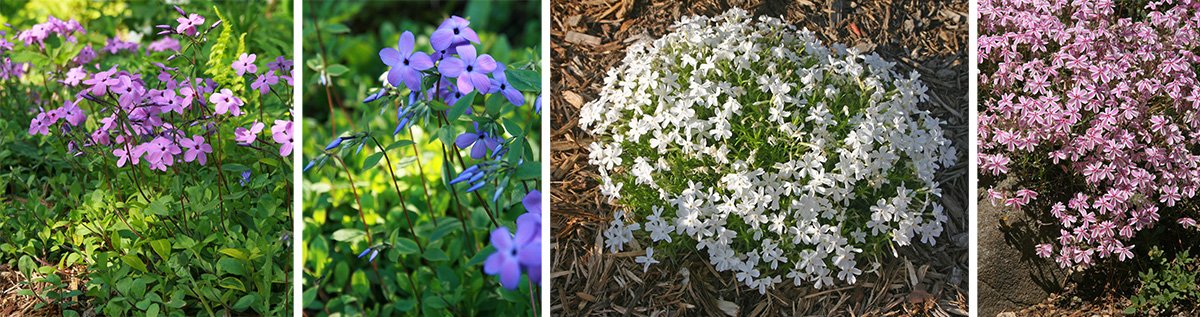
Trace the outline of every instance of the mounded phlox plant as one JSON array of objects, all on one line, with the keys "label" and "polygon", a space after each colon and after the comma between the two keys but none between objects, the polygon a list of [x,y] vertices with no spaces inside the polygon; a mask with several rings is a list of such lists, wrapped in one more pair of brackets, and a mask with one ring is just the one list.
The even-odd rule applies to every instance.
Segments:
[{"label": "mounded phlox plant", "polygon": [[[1041,187],[1046,169],[1062,169],[1077,186],[1068,187],[1067,198],[1053,203],[1049,210],[1061,235],[1035,247],[1038,256],[1055,259],[1062,267],[1088,268],[1107,258],[1123,261],[1133,257],[1134,245],[1129,243],[1136,233],[1155,226],[1163,215],[1187,228],[1196,228],[1195,213],[1176,206],[1195,197],[1200,181],[1200,157],[1195,149],[1200,137],[1200,95],[1195,68],[1200,59],[1193,51],[1200,45],[1200,1],[1151,1],[1143,8],[1123,8],[1129,10],[1144,10],[1144,18],[1120,17],[1112,0],[1053,2],[1045,5],[1031,1],[983,1],[980,5],[980,66],[979,165],[981,174],[1022,179]],[[987,189],[988,201],[1020,209],[1038,198],[1037,188]]]},{"label": "mounded phlox plant", "polygon": [[703,250],[716,271],[731,271],[739,281],[763,294],[788,278],[797,286],[828,287],[840,280],[853,285],[861,274],[879,267],[883,256],[895,256],[897,247],[918,243],[935,244],[947,218],[937,201],[941,194],[935,172],[955,164],[957,151],[944,136],[938,120],[916,106],[927,97],[916,72],[907,77],[892,73],[893,63],[837,45],[827,48],[809,30],[800,30],[776,18],[761,17],[756,21],[743,10],[735,8],[717,17],[694,16],[675,23],[674,32],[652,43],[632,44],[622,65],[610,70],[600,97],[582,108],[580,124],[598,138],[590,147],[589,163],[599,167],[602,194],[623,204],[604,234],[608,250],[618,252],[635,239],[649,242],[645,255],[635,259],[647,267],[659,261],[653,257]]}]

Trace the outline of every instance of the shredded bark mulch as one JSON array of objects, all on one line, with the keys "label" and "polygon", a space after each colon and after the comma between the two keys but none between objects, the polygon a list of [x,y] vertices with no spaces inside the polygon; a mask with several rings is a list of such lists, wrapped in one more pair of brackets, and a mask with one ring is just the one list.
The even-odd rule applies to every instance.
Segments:
[{"label": "shredded bark mulch", "polygon": [[[918,315],[949,316],[967,314],[968,267],[967,168],[968,133],[967,4],[965,0],[940,1],[754,0],[588,0],[551,2],[551,29],[552,87],[551,108],[551,256],[552,312],[556,315],[627,315],[652,316],[729,314],[753,316],[774,315]],[[938,174],[949,221],[936,246],[920,245],[902,249],[899,258],[882,260],[885,265],[878,274],[866,276],[857,285],[818,290],[808,287],[794,287],[789,281],[763,295],[738,284],[729,273],[719,274],[698,254],[665,260],[652,271],[640,274],[633,259],[637,251],[611,254],[603,250],[603,231],[617,206],[610,205],[599,195],[596,169],[587,163],[587,147],[594,139],[577,126],[580,108],[599,94],[605,72],[624,58],[626,47],[638,41],[655,39],[670,33],[669,26],[680,18],[693,15],[717,15],[735,6],[753,14],[777,17],[814,32],[826,43],[840,43],[875,53],[897,64],[895,71],[905,75],[916,69],[929,89],[930,101],[920,106],[949,124],[943,128],[960,153],[957,165]]]}]

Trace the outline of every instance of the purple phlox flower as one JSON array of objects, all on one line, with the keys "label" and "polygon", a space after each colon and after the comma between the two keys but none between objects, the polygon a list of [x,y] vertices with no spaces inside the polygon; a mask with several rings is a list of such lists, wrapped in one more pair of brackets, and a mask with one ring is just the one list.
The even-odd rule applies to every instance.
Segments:
[{"label": "purple phlox flower", "polygon": [[540,114],[540,109],[541,111],[543,101],[546,95],[542,94],[535,99],[534,107],[536,113]]},{"label": "purple phlox flower", "polygon": [[273,140],[277,143],[281,144],[280,149],[280,155],[286,157],[292,153],[294,137],[293,136],[293,122],[289,120],[288,121],[282,120],[275,120],[275,123],[271,129],[273,136]]},{"label": "purple phlox flower", "polygon": [[167,51],[169,50],[174,51],[179,51],[181,48],[180,42],[178,40],[171,37],[164,37],[160,39],[151,43],[147,47],[147,53]]},{"label": "purple phlox flower", "polygon": [[146,158],[152,169],[158,169],[165,172],[167,166],[173,165],[174,161],[174,156],[183,153],[182,149],[168,138],[162,136],[158,136],[146,145]]},{"label": "purple phlox flower", "polygon": [[59,109],[62,115],[67,121],[71,126],[76,126],[82,123],[86,120],[86,115],[82,109],[77,105],[79,100],[73,102],[69,100],[64,102],[64,106]]},{"label": "purple phlox flower", "polygon": [[464,94],[468,94],[476,89],[484,90],[490,87],[490,80],[485,74],[490,73],[496,68],[496,62],[489,54],[484,54],[477,57],[475,48],[470,44],[457,47],[459,58],[449,58],[442,61],[438,66],[438,70],[445,76],[452,78],[457,78],[457,86]]},{"label": "purple phlox flower", "polygon": [[490,88],[487,93],[494,93],[498,92],[509,101],[513,104],[519,107],[525,105],[525,98],[523,93],[510,85],[505,74],[506,67],[504,64],[497,62],[495,69],[492,73],[493,78],[490,82]]},{"label": "purple phlox flower", "polygon": [[435,50],[430,56],[434,61],[442,61],[445,57],[449,57],[453,55],[457,55],[457,46],[452,45],[444,49],[439,50]]},{"label": "purple phlox flower", "polygon": [[540,191],[535,189],[531,191],[522,199],[522,203],[527,212],[540,214],[542,209],[541,196]]},{"label": "purple phlox flower", "polygon": [[180,17],[175,20],[180,23],[176,28],[176,32],[190,36],[194,36],[196,33],[196,26],[199,26],[203,24],[205,20],[205,18],[195,13],[191,13],[191,14],[185,17]]},{"label": "purple phlox flower", "polygon": [[399,50],[389,47],[383,49],[378,53],[383,63],[391,67],[387,74],[388,83],[398,88],[401,82],[412,91],[419,91],[421,85],[422,71],[432,68],[434,66],[433,61],[426,52],[414,51],[415,39],[411,31],[405,31],[400,37],[398,41],[398,46]]},{"label": "purple phlox flower", "polygon": [[480,130],[477,122],[474,122],[476,133],[466,132],[462,133],[456,138],[455,143],[460,149],[466,149],[467,147],[471,147],[470,156],[474,159],[482,159],[488,150],[494,150],[500,145],[498,139],[489,137],[488,133]]},{"label": "purple phlox flower", "polygon": [[136,151],[132,149],[127,150],[126,148],[122,147],[117,147],[113,152],[114,156],[118,157],[117,166],[122,168],[127,162],[133,165],[137,165],[140,161],[141,153]]},{"label": "purple phlox flower", "polygon": [[252,54],[242,53],[237,60],[233,62],[231,66],[236,72],[237,76],[243,76],[247,72],[252,73],[256,73],[258,69],[254,63],[256,59],[256,55]]},{"label": "purple phlox flower", "polygon": [[452,16],[446,20],[431,34],[430,41],[434,49],[441,50],[454,46],[455,47],[460,46],[468,41],[479,45],[480,41],[476,32],[469,27],[470,22],[462,17],[456,16]]},{"label": "purple phlox flower", "polygon": [[209,101],[213,103],[215,107],[215,114],[224,114],[228,112],[235,116],[240,116],[241,114],[240,108],[244,103],[240,98],[233,96],[231,89],[221,89],[221,91],[210,95]]},{"label": "purple phlox flower", "polygon": [[241,180],[240,178],[239,183],[241,186],[245,186],[248,181],[249,183],[250,175],[251,177],[251,172],[250,170],[246,170],[241,173]]},{"label": "purple phlox flower", "polygon": [[520,245],[506,227],[500,227],[492,231],[490,237],[490,241],[496,252],[488,256],[484,264],[484,272],[490,275],[500,275],[500,280],[501,286],[511,290],[516,289],[519,283],[521,274],[520,254],[524,245]]},{"label": "purple phlox flower", "polygon": [[90,79],[83,81],[84,84],[93,86],[89,88],[94,96],[101,97],[107,92],[107,88],[120,82],[118,79],[112,76],[118,71],[116,69],[118,65],[113,65],[109,70],[98,72]]},{"label": "purple phlox flower", "polygon": [[254,83],[251,84],[252,89],[257,89],[263,95],[267,94],[270,90],[270,85],[278,84],[279,77],[274,74],[276,70],[271,70],[266,72],[262,75],[257,78]]},{"label": "purple phlox flower", "polygon": [[517,244],[522,246],[517,254],[519,263],[526,268],[526,273],[529,277],[532,283],[536,283],[540,282],[540,273],[542,264],[541,249],[542,242],[541,229],[541,215],[539,211],[538,213],[527,213],[520,215],[516,221],[517,229],[515,239]]},{"label": "purple phlox flower", "polygon": [[38,114],[35,118],[31,120],[30,126],[28,131],[29,135],[35,135],[40,134],[48,136],[50,135],[49,129],[49,125],[46,121],[46,115],[44,112]]},{"label": "purple phlox flower", "polygon": [[191,139],[183,138],[179,143],[187,150],[184,154],[184,159],[186,162],[190,162],[194,160],[198,160],[202,166],[206,164],[206,153],[212,153],[212,149],[211,145],[205,143],[205,139],[199,135],[193,135]]},{"label": "purple phlox flower", "polygon": [[257,135],[262,131],[265,126],[265,124],[256,121],[252,124],[250,130],[243,127],[239,127],[235,129],[235,141],[240,142],[243,144],[249,144],[255,142],[257,139]]},{"label": "purple phlox flower", "polygon": [[291,70],[294,64],[294,60],[286,59],[285,56],[278,56],[275,60],[266,64],[269,69],[278,70],[283,72],[287,72]]},{"label": "purple phlox flower", "polygon": [[79,85],[81,81],[88,77],[88,73],[83,70],[82,66],[78,66],[70,69],[67,73],[65,79],[58,81],[61,83],[65,84],[69,86],[75,86]]}]

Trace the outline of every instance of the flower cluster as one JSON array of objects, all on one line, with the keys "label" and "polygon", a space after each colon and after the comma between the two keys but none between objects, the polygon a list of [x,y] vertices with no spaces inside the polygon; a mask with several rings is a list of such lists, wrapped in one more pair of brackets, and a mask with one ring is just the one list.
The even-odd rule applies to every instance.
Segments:
[{"label": "flower cluster", "polygon": [[532,190],[522,199],[522,203],[527,212],[518,217],[516,221],[516,232],[515,236],[505,227],[499,227],[491,232],[490,241],[496,252],[489,255],[484,264],[484,272],[490,275],[500,275],[501,285],[511,290],[517,288],[520,276],[524,272],[529,278],[532,283],[541,283],[541,248],[542,244],[541,229],[541,193],[537,190]]},{"label": "flower cluster", "polygon": [[[128,165],[143,165],[152,170],[164,171],[182,161],[206,165],[213,150],[211,140],[224,138],[218,134],[220,125],[242,115],[245,101],[229,88],[223,88],[211,79],[192,77],[190,73],[168,65],[174,59],[176,63],[189,58],[177,59],[179,52],[166,59],[167,63],[152,63],[157,67],[127,69],[115,64],[104,70],[98,65],[83,64],[100,56],[86,45],[75,58],[61,69],[67,69],[66,74],[52,73],[48,76],[63,76],[57,82],[78,90],[59,107],[50,109],[39,107],[28,128],[29,135],[57,135],[68,140],[68,149],[78,155],[88,152],[111,155],[119,168]],[[28,45],[41,44],[50,33],[71,37],[74,32],[87,33],[75,20],[67,23],[50,16],[49,21],[22,32],[16,37]],[[160,35],[177,35],[191,44],[203,42],[205,33],[196,32],[195,27],[205,19],[194,13],[188,15],[176,7],[183,17],[177,27],[162,25]],[[293,139],[292,120],[275,120],[271,132],[280,156],[290,156]],[[278,80],[275,71],[284,73],[290,87],[291,61],[280,55],[276,63],[268,64],[269,73],[260,77],[261,85],[253,87],[267,93]],[[256,122],[249,131],[239,127],[234,136],[242,145],[252,147],[264,125]],[[147,51],[179,51],[181,42],[168,36],[151,44]],[[115,54],[124,49],[136,51],[141,45],[112,38],[102,53]],[[84,125],[88,118],[95,119],[94,125]],[[228,66],[238,69],[239,63]]]},{"label": "flower cluster", "polygon": [[941,193],[935,173],[956,163],[957,151],[944,136],[939,121],[917,107],[926,89],[915,72],[907,79],[893,74],[890,63],[873,54],[867,56],[838,44],[827,48],[812,34],[774,18],[751,19],[743,9],[733,9],[717,17],[690,16],[674,24],[674,32],[650,44],[633,44],[622,64],[609,71],[599,98],[582,107],[580,125],[598,137],[590,146],[589,162],[599,168],[601,193],[628,206],[616,213],[604,235],[608,250],[617,253],[644,231],[655,245],[636,261],[650,267],[655,255],[706,249],[709,261],[717,271],[732,271],[738,281],[764,294],[788,277],[797,286],[830,287],[836,279],[853,285],[864,268],[877,267],[880,253],[917,242],[935,244],[947,218],[937,200]]},{"label": "flower cluster", "polygon": [[[1172,208],[1182,201],[1195,197],[1200,183],[1200,157],[1194,149],[1200,138],[1200,91],[1194,66],[1200,59],[1192,50],[1200,43],[1200,18],[1194,1],[1151,1],[1144,9],[1148,12],[1143,18],[1118,17],[1113,1],[1093,0],[1050,2],[1015,0],[981,1],[979,49],[980,64],[979,165],[982,174],[1036,181],[1042,178],[1028,171],[1047,168],[1062,169],[1079,182],[1064,195],[1069,200],[1054,202],[1049,211],[1057,220],[1061,233],[1056,242],[1038,245],[1036,252],[1043,257],[1054,257],[1062,267],[1089,267],[1106,258],[1129,259],[1135,246],[1126,244],[1138,232],[1156,225],[1162,208]],[[1008,189],[987,189],[987,200],[1019,209],[1037,199],[1038,193],[1030,188]]]}]

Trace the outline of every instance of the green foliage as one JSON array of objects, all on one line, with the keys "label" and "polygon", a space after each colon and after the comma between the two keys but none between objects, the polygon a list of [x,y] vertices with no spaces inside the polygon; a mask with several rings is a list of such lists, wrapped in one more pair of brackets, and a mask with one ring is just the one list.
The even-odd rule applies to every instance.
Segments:
[{"label": "green foliage", "polygon": [[1147,313],[1151,311],[1164,312],[1169,312],[1172,307],[1195,305],[1196,300],[1200,298],[1200,261],[1190,256],[1188,250],[1181,251],[1175,254],[1174,259],[1169,259],[1156,245],[1149,252],[1151,266],[1144,271],[1139,273],[1141,288],[1135,296],[1131,298],[1131,306],[1124,311],[1128,314],[1133,314],[1138,312]]}]

